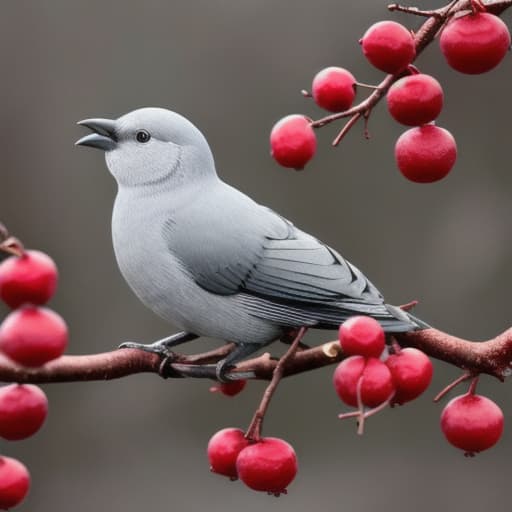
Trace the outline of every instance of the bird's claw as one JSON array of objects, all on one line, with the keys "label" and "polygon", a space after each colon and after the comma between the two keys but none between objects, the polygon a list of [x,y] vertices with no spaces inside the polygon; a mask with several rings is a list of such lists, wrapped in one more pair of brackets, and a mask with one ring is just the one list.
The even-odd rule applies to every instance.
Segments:
[{"label": "bird's claw", "polygon": [[176,354],[163,344],[156,343],[150,344],[145,344],[134,342],[124,342],[118,346],[119,349],[123,349],[125,348],[142,350],[146,352],[157,354],[166,359],[174,358]]}]

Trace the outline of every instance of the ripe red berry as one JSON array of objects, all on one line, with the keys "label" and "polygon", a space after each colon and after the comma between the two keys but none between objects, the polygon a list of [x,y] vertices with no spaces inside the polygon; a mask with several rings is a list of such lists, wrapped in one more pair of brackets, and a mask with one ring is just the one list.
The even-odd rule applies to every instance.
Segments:
[{"label": "ripe red berry", "polygon": [[452,19],[441,33],[440,42],[441,50],[450,66],[457,71],[468,74],[478,74],[486,72],[497,66],[505,56],[511,44],[511,39],[509,31],[505,23],[497,16],[483,12],[480,12]]},{"label": "ripe red berry", "polygon": [[313,80],[312,87],[312,94],[315,101],[319,106],[332,112],[340,112],[350,108],[354,100],[356,94],[355,85],[356,81],[354,77],[348,70],[338,67],[328,67],[316,74]]},{"label": "ripe red berry", "polygon": [[457,148],[455,140],[449,131],[433,125],[426,125],[409,129],[400,136],[395,145],[395,156],[399,169],[405,177],[412,181],[420,183],[428,183],[440,180],[449,173],[455,163],[457,155]]},{"label": "ripe red berry", "polygon": [[316,151],[316,136],[312,127],[309,119],[302,115],[295,114],[284,117],[273,126],[270,137],[271,153],[274,159],[281,165],[289,168],[302,169],[306,164],[314,155]]},{"label": "ripe red berry", "polygon": [[442,110],[443,102],[443,91],[438,81],[430,75],[422,74],[414,74],[400,79],[392,85],[387,94],[387,101],[388,109],[393,118],[400,123],[410,126],[417,126],[428,123],[436,119]]},{"label": "ripe red berry", "polygon": [[386,366],[389,368],[396,391],[395,395],[393,398],[393,403],[403,404],[416,398],[422,394],[428,387],[431,381],[433,372],[433,366],[428,356],[418,349],[412,348],[400,349],[400,352],[389,356],[385,362]]},{"label": "ripe red berry", "polygon": [[360,41],[364,55],[376,68],[387,73],[396,73],[402,70],[414,60],[416,53],[414,40],[410,31],[401,24],[391,21],[381,21],[371,26],[366,32]]},{"label": "ripe red berry", "polygon": [[266,492],[277,495],[288,492],[285,490],[295,477],[298,469],[297,457],[291,445],[281,439],[268,437],[270,438],[263,438],[258,442],[251,444],[242,450],[238,456],[236,465],[240,479],[249,487],[254,490]]},{"label": "ripe red berry", "polygon": [[333,382],[335,389],[340,399],[348,405],[358,407],[357,392],[358,385],[360,385],[361,400],[364,405],[371,407],[375,407],[381,404],[390,398],[394,392],[394,388],[390,371],[386,365],[376,358],[366,358],[356,355],[343,360],[334,371]]},{"label": "ripe red berry", "polygon": [[51,360],[61,356],[67,346],[68,338],[68,330],[65,322],[58,314],[49,309],[32,306],[26,306],[10,313],[0,326],[0,350],[10,358],[21,365],[32,367],[40,366]]},{"label": "ripe red berry", "polygon": [[57,283],[57,269],[55,264],[51,258],[40,251],[28,250],[20,257],[11,257],[3,261],[0,265],[0,296],[12,309],[16,308],[25,303],[40,304],[46,303],[53,296]]},{"label": "ripe red berry", "polygon": [[213,435],[208,444],[207,453],[211,471],[223,475],[227,476],[232,479],[236,479],[238,475],[236,468],[236,461],[240,451],[249,445],[249,441],[245,438],[242,430],[235,428],[226,428]]},{"label": "ripe red berry", "polygon": [[383,330],[379,323],[373,318],[366,316],[354,316],[345,321],[339,328],[339,341],[344,353],[348,355],[359,355],[367,357],[379,357],[383,352],[385,345],[385,335]]},{"label": "ripe red berry", "polygon": [[28,384],[24,385],[12,384],[0,388],[0,437],[9,440],[17,440],[24,439],[33,435],[40,429],[46,418],[48,410],[48,401],[44,392],[37,386]]},{"label": "ripe red berry", "polygon": [[0,510],[6,510],[16,506],[21,503],[26,496],[28,492],[30,484],[30,476],[27,469],[22,463],[15,459],[1,455],[0,460]]},{"label": "ripe red berry", "polygon": [[210,392],[220,392],[227,396],[234,396],[240,393],[245,387],[247,382],[244,378],[239,380],[231,381],[223,383],[219,383],[219,384],[210,388]]},{"label": "ripe red berry", "polygon": [[495,445],[502,435],[504,423],[504,416],[499,406],[489,399],[483,396],[468,393],[457,397],[451,400],[444,409],[441,416],[441,428],[448,441],[454,446],[463,450],[468,454],[473,454],[487,449]]}]

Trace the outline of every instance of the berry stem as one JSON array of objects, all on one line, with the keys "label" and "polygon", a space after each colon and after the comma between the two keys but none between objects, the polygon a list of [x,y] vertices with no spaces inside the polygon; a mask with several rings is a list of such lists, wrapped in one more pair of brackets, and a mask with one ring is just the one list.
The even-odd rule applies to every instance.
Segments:
[{"label": "berry stem", "polygon": [[436,402],[440,401],[446,394],[461,383],[474,377],[471,373],[464,373],[448,385],[442,390],[437,394],[433,401]]},{"label": "berry stem", "polygon": [[271,400],[278,386],[284,375],[284,369],[287,363],[292,359],[298,348],[302,339],[307,331],[307,327],[301,327],[298,332],[294,340],[285,354],[280,359],[274,369],[271,381],[264,392],[260,403],[247,430],[245,437],[250,440],[256,442],[260,440],[261,436],[261,431],[264,418]]},{"label": "berry stem", "polygon": [[470,386],[468,390],[468,394],[473,395],[475,394],[476,389],[479,379],[479,375],[475,376],[471,382]]}]

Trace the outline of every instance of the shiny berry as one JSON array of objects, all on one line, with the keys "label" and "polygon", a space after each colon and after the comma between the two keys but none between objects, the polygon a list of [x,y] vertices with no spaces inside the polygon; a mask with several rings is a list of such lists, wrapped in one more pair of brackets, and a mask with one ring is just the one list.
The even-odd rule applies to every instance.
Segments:
[{"label": "shiny berry", "polygon": [[478,74],[486,72],[497,66],[506,55],[511,43],[510,33],[505,23],[497,16],[483,12],[463,16],[452,19],[441,33],[440,42],[441,50],[450,66],[457,71],[468,74]]},{"label": "shiny berry", "polygon": [[312,94],[315,101],[319,106],[332,112],[340,112],[348,109],[352,104],[356,95],[355,84],[356,81],[354,77],[348,70],[338,67],[328,67],[317,73],[313,80],[312,89]]},{"label": "shiny berry", "polygon": [[22,365],[32,367],[40,366],[51,360],[61,356],[67,346],[68,338],[68,330],[65,322],[58,314],[49,309],[32,306],[26,306],[10,313],[0,326],[0,350],[11,359]]},{"label": "shiny berry", "polygon": [[246,387],[247,381],[243,379],[232,381],[223,383],[219,383],[218,385],[210,387],[210,392],[219,392],[227,396],[234,396],[238,394]]},{"label": "shiny berry", "polygon": [[485,450],[495,445],[502,435],[504,424],[504,416],[499,406],[489,399],[483,396],[468,393],[457,397],[451,400],[444,409],[441,416],[441,428],[449,443],[463,450],[469,455]]},{"label": "shiny berry", "polygon": [[385,72],[394,74],[402,70],[406,67],[414,60],[416,53],[414,40],[410,31],[401,24],[391,21],[382,21],[376,23],[369,28],[360,41],[364,55],[378,69]]},{"label": "shiny berry", "polygon": [[355,316],[350,318],[340,325],[339,332],[339,341],[344,353],[348,355],[359,355],[367,357],[379,357],[383,352],[385,345],[385,334],[380,324],[373,318],[366,316]]},{"label": "shiny berry", "polygon": [[390,371],[386,365],[376,358],[366,358],[356,355],[348,358],[342,361],[335,370],[333,378],[333,383],[336,391],[341,400],[348,405],[358,407],[357,391],[359,385],[360,387],[361,400],[364,406],[375,407],[390,399],[394,392],[394,388]]},{"label": "shiny berry", "polygon": [[263,438],[258,442],[251,444],[242,450],[238,456],[236,465],[239,477],[247,486],[254,490],[266,492],[277,495],[287,492],[286,488],[292,482],[296,475],[298,468],[297,458],[294,450],[288,443],[280,439],[268,437],[270,438]]},{"label": "shiny berry", "polygon": [[270,137],[271,153],[274,159],[281,165],[289,168],[302,169],[306,164],[314,155],[316,151],[316,136],[312,127],[309,119],[301,115],[288,115],[276,123],[272,129]]},{"label": "shiny berry", "polygon": [[397,354],[390,355],[385,362],[390,371],[396,392],[393,398],[393,403],[401,404],[413,400],[422,394],[428,387],[431,381],[433,372],[433,366],[430,360],[426,354],[419,350],[414,348],[405,348],[400,350]]},{"label": "shiny berry", "polygon": [[228,477],[235,480],[238,476],[236,468],[236,461],[240,451],[249,445],[249,441],[245,438],[242,430],[235,428],[226,428],[213,435],[208,444],[207,453],[211,471]]},{"label": "shiny berry", "polygon": [[14,309],[25,303],[30,303],[40,305],[45,303],[51,298],[55,291],[57,283],[57,269],[55,264],[51,258],[42,252],[33,250],[29,250],[19,257],[11,257],[3,261],[0,265],[0,298],[12,308]]},{"label": "shiny berry", "polygon": [[455,140],[449,131],[433,125],[426,125],[409,129],[400,136],[395,145],[395,156],[399,169],[405,177],[412,181],[420,183],[428,183],[438,181],[447,175],[455,163],[457,155],[457,148]]},{"label": "shiny berry", "polygon": [[400,123],[410,126],[417,126],[428,123],[436,119],[442,110],[443,102],[443,91],[438,81],[430,75],[422,74],[415,74],[400,79],[392,85],[387,94],[387,103],[388,109],[393,118]]},{"label": "shiny berry", "polygon": [[48,401],[46,395],[38,386],[27,384],[24,385],[12,384],[0,388],[0,437],[9,440],[17,440],[24,439],[33,435],[40,429],[46,418],[48,410]]},{"label": "shiny berry", "polygon": [[0,460],[0,510],[7,510],[20,504],[27,495],[30,485],[30,476],[28,470],[22,463],[15,459],[1,455]]}]

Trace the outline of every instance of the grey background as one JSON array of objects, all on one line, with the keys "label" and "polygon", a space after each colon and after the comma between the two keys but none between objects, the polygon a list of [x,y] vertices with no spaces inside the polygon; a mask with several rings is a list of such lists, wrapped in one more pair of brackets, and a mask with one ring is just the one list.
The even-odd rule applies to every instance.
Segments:
[{"label": "grey background", "polygon": [[[1,160],[0,219],[30,247],[48,251],[58,263],[62,279],[52,306],[67,319],[71,332],[70,354],[106,351],[124,340],[150,341],[174,331],[136,301],[118,273],[110,242],[110,217],[115,188],[100,152],[73,147],[74,141],[85,133],[74,122],[89,116],[115,117],[140,106],[165,106],[186,115],[202,129],[211,144],[221,176],[341,251],[369,275],[392,303],[421,299],[417,314],[443,330],[476,340],[493,336],[510,325],[511,248],[510,95],[512,80],[510,56],[499,68],[484,76],[466,77],[449,70],[434,43],[416,63],[425,72],[434,74],[443,84],[447,103],[438,123],[455,133],[460,155],[452,175],[436,185],[418,185],[407,182],[395,169],[392,145],[403,129],[390,119],[381,103],[371,118],[372,141],[363,140],[359,125],[335,151],[329,144],[340,125],[319,131],[319,154],[302,174],[280,168],[269,158],[268,133],[274,122],[287,113],[301,112],[317,117],[323,115],[298,93],[309,86],[314,73],[328,65],[346,66],[362,81],[376,83],[383,75],[367,65],[356,42],[372,22],[393,17],[416,27],[420,20],[387,14],[384,1],[345,2],[325,0],[239,1],[230,0],[148,1],[3,0],[0,21]],[[438,427],[441,406],[431,404],[431,396],[460,372],[443,364],[436,364],[435,381],[425,397],[403,408],[389,410],[369,422],[364,438],[357,438],[353,423],[339,423],[335,415],[343,409],[331,386],[332,367],[285,381],[279,390],[265,425],[265,434],[284,437],[297,449],[301,470],[288,496],[275,499],[209,473],[204,449],[211,434],[224,426],[247,426],[264,385],[252,382],[242,396],[230,399],[208,393],[208,382],[163,381],[153,375],[135,376],[114,382],[44,386],[50,397],[50,417],[44,429],[34,438],[18,443],[1,443],[0,452],[22,459],[29,467],[34,481],[29,499],[18,509],[59,512],[169,510],[189,511],[274,510],[406,510],[428,511],[455,506],[473,512],[491,503],[508,507],[511,436],[507,430],[498,447],[469,461],[445,442]],[[510,422],[509,388],[485,377],[480,387],[502,406]],[[333,333],[314,333],[311,342],[332,339]],[[194,352],[206,347],[203,341],[187,347]],[[422,6],[438,7],[440,2],[422,2]]]}]

